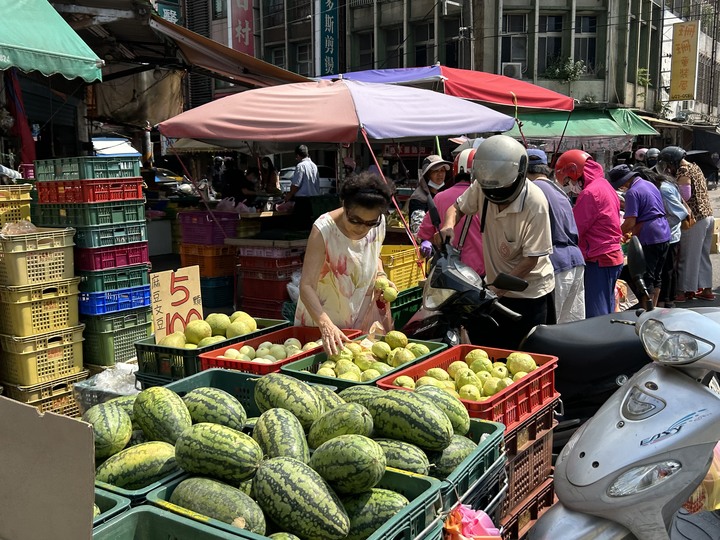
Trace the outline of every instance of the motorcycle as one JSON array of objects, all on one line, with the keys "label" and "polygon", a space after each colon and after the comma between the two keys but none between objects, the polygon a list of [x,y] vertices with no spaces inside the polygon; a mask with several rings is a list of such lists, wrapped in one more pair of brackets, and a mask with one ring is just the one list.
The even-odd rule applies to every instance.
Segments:
[{"label": "motorcycle", "polygon": [[[711,463],[715,446],[720,438],[719,390],[713,373],[720,369],[720,311],[716,308],[701,308],[696,310],[676,309],[658,309],[642,312],[632,324],[651,362],[636,373],[602,405],[596,414],[573,434],[557,459],[554,476],[555,489],[559,502],[542,515],[530,532],[530,540],[590,539],[611,540],[689,538],[694,540],[720,538],[720,520],[715,512],[692,515],[678,511],[704,479]],[[634,259],[642,262],[631,271],[635,277],[644,263],[638,242],[630,245],[631,265]],[[640,290],[647,290],[639,277]]]}]

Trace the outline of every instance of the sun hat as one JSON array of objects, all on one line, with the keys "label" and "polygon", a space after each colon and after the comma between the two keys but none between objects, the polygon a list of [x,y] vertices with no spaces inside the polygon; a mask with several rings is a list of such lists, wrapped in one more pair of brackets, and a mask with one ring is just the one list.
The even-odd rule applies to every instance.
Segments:
[{"label": "sun hat", "polygon": [[608,179],[613,188],[618,189],[632,179],[641,175],[637,171],[633,171],[627,164],[621,164],[612,168],[608,173]]},{"label": "sun hat", "polygon": [[443,166],[447,172],[450,170],[452,164],[450,162],[443,160],[441,156],[437,155],[428,155],[424,160],[422,164],[421,172],[420,176],[423,177],[431,170],[439,166]]}]

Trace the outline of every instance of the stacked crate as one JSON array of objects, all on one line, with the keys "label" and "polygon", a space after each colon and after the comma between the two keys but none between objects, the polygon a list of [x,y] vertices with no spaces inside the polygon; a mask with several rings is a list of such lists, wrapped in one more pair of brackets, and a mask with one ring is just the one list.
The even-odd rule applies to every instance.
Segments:
[{"label": "stacked crate", "polygon": [[35,212],[39,223],[48,226],[70,225],[75,228],[75,258],[77,275],[81,278],[80,287],[79,312],[85,325],[84,357],[86,365],[94,372],[135,357],[134,342],[151,336],[151,321],[149,267],[149,256],[145,218],[145,204],[137,159],[109,157],[81,157],[38,161],[36,165],[38,204]]},{"label": "stacked crate", "polygon": [[248,313],[253,317],[284,318],[283,305],[290,300],[287,286],[296,271],[301,270],[305,247],[290,247],[288,243],[286,247],[271,247],[252,245],[243,245],[237,246],[237,284],[236,307]]},{"label": "stacked crate", "polygon": [[239,216],[233,212],[183,211],[177,214],[181,229],[182,243],[180,250],[182,267],[199,265],[202,302],[205,309],[230,306],[234,288],[233,281],[235,259],[235,248],[225,244],[225,238],[235,238]]},{"label": "stacked crate", "polygon": [[[79,412],[72,393],[73,383],[87,378],[88,372],[83,370],[82,332],[84,327],[79,323],[78,308],[78,279],[74,277],[73,252],[73,229],[34,228],[34,230],[24,230],[17,225],[0,236],[0,382],[6,396],[36,407],[43,412],[49,411],[70,416],[78,416]],[[0,186],[0,224],[23,222],[30,216],[31,186]]]}]

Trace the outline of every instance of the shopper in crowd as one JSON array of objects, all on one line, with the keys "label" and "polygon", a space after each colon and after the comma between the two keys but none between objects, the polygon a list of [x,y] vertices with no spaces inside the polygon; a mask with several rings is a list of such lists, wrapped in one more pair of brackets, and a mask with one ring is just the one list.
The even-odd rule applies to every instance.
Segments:
[{"label": "shopper in crowd", "polygon": [[266,156],[261,159],[261,177],[260,190],[266,193],[272,194],[281,192],[280,179],[279,173],[270,157]]},{"label": "shopper in crowd", "polygon": [[246,169],[244,176],[239,185],[240,191],[239,202],[241,201],[251,207],[254,203],[259,190],[258,186],[259,178],[259,171],[256,166]]},{"label": "shopper in crowd", "polygon": [[[674,299],[676,294],[677,276],[677,266],[681,235],[681,223],[689,215],[687,204],[681,198],[677,185],[672,177],[661,174],[654,169],[646,168],[637,168],[640,175],[653,183],[660,191],[664,204],[666,217],[670,227],[671,237],[665,262],[662,271],[662,276],[658,306],[674,307]],[[645,154],[649,164],[652,148]]]},{"label": "shopper in crowd", "polygon": [[308,240],[300,285],[300,295],[295,316],[295,326],[319,326],[325,350],[331,354],[336,353],[348,339],[340,329],[357,328],[366,331],[370,328],[361,328],[376,300],[375,281],[378,277],[385,276],[380,256],[386,230],[385,214],[391,201],[392,187],[380,177],[366,172],[349,179],[343,183],[340,195],[342,206],[319,217],[314,223]]},{"label": "shopper in crowd", "polygon": [[656,166],[660,152],[660,150],[656,148],[650,148],[646,153],[645,158],[645,162],[646,167],[650,168],[654,168]]},{"label": "shopper in crowd", "polygon": [[440,155],[429,155],[423,161],[417,188],[413,192],[408,202],[408,213],[410,224],[410,228],[413,233],[417,234],[424,217],[429,208],[429,199],[434,198],[437,193],[444,187],[446,174],[450,170],[451,163],[442,159]]},{"label": "shopper in crowd", "polygon": [[554,271],[555,286],[553,297],[557,322],[562,323],[583,320],[585,316],[584,260],[578,245],[578,232],[569,198],[561,188],[550,177],[553,171],[549,168],[546,153],[539,149],[527,149],[529,163],[527,177],[539,187],[548,201],[553,250],[550,256]]},{"label": "shopper in crowd", "polygon": [[[465,149],[457,155],[453,164],[453,176],[456,182],[453,186],[437,194],[433,200],[438,210],[439,218],[443,219],[447,211],[470,186],[473,158],[477,149]],[[461,261],[471,267],[481,276],[485,275],[482,247],[482,238],[478,214],[464,217],[471,220],[461,254]],[[433,243],[439,248],[439,236],[431,220],[430,213],[426,213],[421,224],[417,235],[421,242],[421,253],[427,257],[432,255]],[[457,247],[460,238],[460,234],[464,227],[466,221],[462,220],[455,226],[455,238],[453,244]]]},{"label": "shopper in crowd", "polygon": [[297,165],[291,183],[290,191],[285,196],[285,202],[291,201],[295,202],[293,213],[296,218],[296,225],[300,228],[310,227],[312,223],[312,208],[311,197],[320,196],[320,182],[318,168],[309,156],[309,151],[307,145],[301,144],[295,148],[296,159]]},{"label": "shopper in crowd", "polygon": [[646,156],[648,149],[643,147],[637,149],[634,153],[634,161],[633,166],[635,167],[642,166],[646,166]]},{"label": "shopper in crowd", "polygon": [[585,260],[585,270],[584,277],[586,318],[610,313],[615,310],[615,289],[617,280],[623,267],[624,259],[620,243],[622,238],[620,219],[620,202],[616,192],[605,178],[602,166],[583,150],[574,149],[564,152],[558,159],[555,169],[556,178],[562,186],[571,185],[575,186],[574,191],[580,190],[573,210],[579,237],[579,247]]},{"label": "shopper in crowd", "polygon": [[671,175],[676,179],[681,197],[687,202],[694,224],[681,232],[677,290],[674,303],[683,302],[695,298],[714,301],[715,297],[712,291],[712,266],[710,258],[710,249],[714,227],[713,210],[709,198],[705,176],[699,166],[686,160],[686,151],[679,147],[671,146],[663,149],[660,154],[657,167],[659,171]]},{"label": "shopper in crowd", "polygon": [[555,322],[552,295],[554,287],[553,267],[549,256],[552,251],[552,242],[548,203],[541,190],[526,178],[528,158],[525,148],[517,141],[505,135],[495,135],[485,140],[476,150],[472,172],[473,183],[447,211],[441,234],[443,238],[454,239],[454,229],[462,215],[481,215],[484,261],[488,283],[492,283],[501,272],[525,279],[529,284],[523,292],[494,289],[502,304],[521,315],[519,322],[497,316],[498,327],[479,324],[481,335],[470,335],[471,341],[505,349],[517,349],[522,339],[536,325]]},{"label": "shopper in crowd", "polygon": [[621,225],[621,231],[625,236],[632,235],[637,236],[642,247],[646,264],[646,270],[644,276],[645,283],[654,305],[658,303],[662,278],[662,270],[664,266],[671,237],[671,233],[666,214],[665,208],[660,190],[651,182],[643,177],[636,169],[632,169],[626,165],[618,165],[610,170],[608,174],[609,181],[613,188],[624,193],[624,219]]}]

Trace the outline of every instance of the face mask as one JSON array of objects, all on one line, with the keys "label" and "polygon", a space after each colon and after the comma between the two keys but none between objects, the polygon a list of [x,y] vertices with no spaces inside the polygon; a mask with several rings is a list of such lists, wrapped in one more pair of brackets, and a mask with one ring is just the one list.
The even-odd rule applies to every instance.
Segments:
[{"label": "face mask", "polygon": [[428,186],[434,189],[439,190],[444,186],[444,183],[440,184],[437,184],[431,181],[428,181]]},{"label": "face mask", "polygon": [[563,191],[568,195],[579,195],[582,190],[582,189],[579,183],[574,182],[570,181],[566,185],[562,187]]}]

